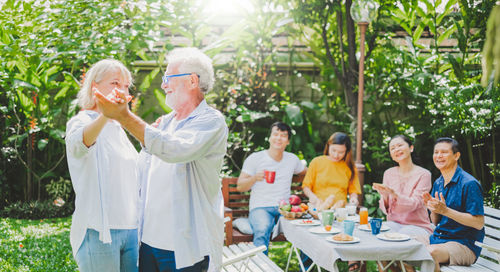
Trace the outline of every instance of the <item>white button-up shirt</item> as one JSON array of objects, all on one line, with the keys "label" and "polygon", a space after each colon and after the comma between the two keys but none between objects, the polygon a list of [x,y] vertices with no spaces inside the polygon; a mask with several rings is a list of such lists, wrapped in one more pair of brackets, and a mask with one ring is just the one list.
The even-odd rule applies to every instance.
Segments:
[{"label": "white button-up shirt", "polygon": [[184,120],[174,120],[175,111],[161,118],[158,128],[147,126],[145,130],[144,144],[145,151],[150,154],[148,159],[143,151],[141,157],[145,165],[139,172],[142,179],[141,198],[143,198],[144,211],[142,235],[141,241],[155,248],[174,251],[177,269],[192,265],[203,260],[205,255],[210,257],[209,271],[219,271],[222,261],[222,249],[224,236],[223,209],[223,199],[221,189],[220,174],[227,145],[228,129],[223,116],[220,112],[208,106],[204,99],[193,112]]},{"label": "white button-up shirt", "polygon": [[110,229],[134,229],[138,227],[139,185],[136,173],[137,152],[118,122],[110,121],[105,125],[97,138],[95,144],[89,147],[85,146],[83,142],[83,129],[100,115],[94,111],[86,110],[80,112],[68,121],[66,129],[66,148],[68,167],[76,197],[75,202],[75,209],[72,219],[70,238],[74,256],[76,254],[84,238],[87,228],[92,228],[99,232],[100,240],[106,243],[111,243]]}]

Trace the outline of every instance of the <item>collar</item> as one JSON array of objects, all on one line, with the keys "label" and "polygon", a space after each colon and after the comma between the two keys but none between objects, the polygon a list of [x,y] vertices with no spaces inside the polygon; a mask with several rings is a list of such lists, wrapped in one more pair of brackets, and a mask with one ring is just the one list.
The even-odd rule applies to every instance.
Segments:
[{"label": "collar", "polygon": [[[455,172],[450,181],[450,183],[457,183],[460,175],[463,170],[462,169],[458,164]],[[444,186],[444,179],[443,175],[439,175],[441,176],[435,181],[438,182],[442,182]]]},{"label": "collar", "polygon": [[458,164],[455,172],[451,180],[450,181],[450,182],[457,183],[459,178],[461,175],[463,170],[462,169]]},{"label": "collar", "polygon": [[[196,117],[196,116],[201,114],[205,109],[209,107],[205,99],[203,99],[200,103],[185,119],[181,120],[178,121],[180,122],[190,119]],[[174,110],[174,114],[172,114],[173,117],[171,118],[175,118],[176,113]]]}]

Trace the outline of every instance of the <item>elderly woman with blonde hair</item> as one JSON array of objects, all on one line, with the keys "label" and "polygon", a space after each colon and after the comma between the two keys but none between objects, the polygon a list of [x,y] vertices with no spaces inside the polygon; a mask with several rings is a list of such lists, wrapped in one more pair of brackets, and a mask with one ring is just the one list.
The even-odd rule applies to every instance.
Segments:
[{"label": "elderly woman with blonde hair", "polygon": [[[66,148],[68,165],[73,186],[76,194],[75,209],[72,220],[70,239],[74,257],[81,271],[138,271],[138,216],[139,184],[136,172],[136,166],[137,152],[119,123],[104,116],[100,111],[95,102],[94,92],[98,91],[109,97],[114,97],[115,92],[120,91],[128,95],[128,89],[132,82],[132,77],[130,72],[119,60],[105,59],[94,64],[87,73],[83,84],[78,94],[78,102],[82,110],[68,121],[66,132]],[[125,101],[118,99],[117,103],[125,103]]]}]

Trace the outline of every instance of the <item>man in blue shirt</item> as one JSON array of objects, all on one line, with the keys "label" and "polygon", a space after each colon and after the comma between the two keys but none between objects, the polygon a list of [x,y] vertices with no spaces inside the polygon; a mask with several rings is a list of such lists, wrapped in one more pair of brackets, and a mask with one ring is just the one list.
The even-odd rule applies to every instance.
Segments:
[{"label": "man in blue shirt", "polygon": [[458,166],[458,161],[460,154],[457,140],[445,137],[437,139],[434,148],[433,160],[435,165],[441,172],[441,176],[435,181],[431,194],[427,193],[423,195],[424,203],[430,211],[431,220],[437,227],[429,238],[427,247],[436,264],[435,271],[440,271],[439,264],[460,265],[472,265],[480,254],[481,248],[475,245],[475,241],[483,241],[485,233],[484,228],[483,193],[481,185],[475,178]]}]

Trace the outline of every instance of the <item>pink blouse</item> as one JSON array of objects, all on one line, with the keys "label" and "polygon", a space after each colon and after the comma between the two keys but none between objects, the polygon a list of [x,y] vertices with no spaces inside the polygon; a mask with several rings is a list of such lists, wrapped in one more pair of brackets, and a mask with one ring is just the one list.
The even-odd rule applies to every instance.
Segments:
[{"label": "pink blouse", "polygon": [[431,225],[427,210],[423,203],[422,196],[423,192],[429,192],[431,188],[431,172],[419,166],[418,165],[414,175],[410,176],[405,182],[399,175],[399,165],[388,169],[385,171],[383,179],[383,184],[394,190],[398,195],[397,199],[396,199],[389,195],[386,208],[383,197],[379,200],[380,208],[387,216],[387,220],[396,222],[402,224],[419,226],[427,230],[432,233]]}]

